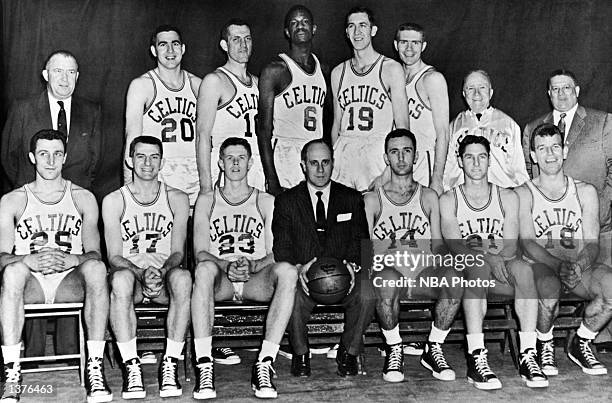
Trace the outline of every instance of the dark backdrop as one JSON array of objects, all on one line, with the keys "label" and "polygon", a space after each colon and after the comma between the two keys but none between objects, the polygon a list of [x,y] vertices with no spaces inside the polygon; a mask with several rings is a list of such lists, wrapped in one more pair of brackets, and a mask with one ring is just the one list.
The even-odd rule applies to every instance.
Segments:
[{"label": "dark backdrop", "polygon": [[[493,103],[516,119],[520,125],[548,110],[545,79],[554,68],[564,67],[575,71],[580,81],[582,104],[609,111],[612,85],[611,55],[612,3],[606,0],[506,1],[474,0],[450,1],[420,0],[349,1],[311,0],[302,2],[312,10],[318,29],[315,41],[316,52],[324,62],[332,66],[349,57],[350,51],[343,35],[344,14],[354,5],[363,4],[374,9],[380,30],[373,43],[379,51],[394,57],[392,42],[396,26],[405,21],[418,22],[426,28],[429,45],[423,57],[447,76],[452,119],[464,106],[461,96],[461,80],[468,69],[481,68],[490,72],[495,90]],[[0,122],[3,123],[10,101],[38,93],[43,89],[40,73],[47,53],[59,48],[67,48],[77,55],[80,75],[76,93],[102,104],[104,115],[105,154],[97,193],[103,195],[119,186],[124,124],[125,93],[131,79],[155,66],[148,50],[150,32],[158,25],[165,23],[177,24],[182,30],[187,49],[183,66],[201,77],[225,61],[218,45],[219,28],[231,17],[242,17],[251,23],[254,43],[250,68],[256,75],[273,55],[288,48],[282,32],[284,14],[295,1],[281,0],[202,0],[198,1],[126,0],[1,0]]]}]

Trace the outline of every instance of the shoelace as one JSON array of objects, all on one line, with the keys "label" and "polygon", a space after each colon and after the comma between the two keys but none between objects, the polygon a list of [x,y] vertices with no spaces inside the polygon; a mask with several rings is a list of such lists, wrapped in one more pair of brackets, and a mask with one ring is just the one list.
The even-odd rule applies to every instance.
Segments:
[{"label": "shoelace", "polygon": [[92,391],[100,390],[104,390],[104,381],[102,373],[101,361],[96,359],[89,359],[87,365],[88,378],[90,386]]},{"label": "shoelace", "polygon": [[549,341],[543,342],[541,352],[541,362],[543,366],[549,365],[556,366],[555,361],[553,341]]},{"label": "shoelace", "polygon": [[403,351],[402,347],[399,343],[398,345],[394,345],[390,347],[388,358],[388,370],[401,370],[401,364],[403,356]]},{"label": "shoelace", "polygon": [[444,369],[449,368],[451,367],[448,365],[443,353],[441,346],[439,343],[431,343],[430,346],[431,355],[432,355],[437,365],[440,369]]},{"label": "shoelace", "polygon": [[476,369],[478,373],[484,376],[490,375],[494,375],[494,374],[490,368],[488,363],[487,354],[488,350],[484,349],[482,352],[475,356],[475,363]]},{"label": "shoelace", "polygon": [[13,368],[7,367],[6,367],[5,371],[6,369],[5,383],[18,383],[20,378],[20,367],[18,364],[14,364]]},{"label": "shoelace", "polygon": [[257,377],[259,385],[259,388],[263,388],[267,387],[271,388],[272,386],[270,378],[270,372],[275,373],[275,372],[270,362],[266,361],[256,362]]},{"label": "shoelace", "polygon": [[200,372],[199,385],[200,389],[214,389],[213,382],[213,365],[210,361],[209,363],[203,363],[197,364],[197,368],[198,368]]},{"label": "shoelace", "polygon": [[175,377],[177,364],[169,359],[165,359],[162,364],[162,385],[175,385],[176,381]]},{"label": "shoelace", "polygon": [[139,387],[143,387],[142,381],[142,377],[140,365],[136,361],[135,363],[126,365],[127,370],[128,374],[128,389]]},{"label": "shoelace", "polygon": [[579,345],[581,353],[586,359],[589,365],[593,366],[597,365],[601,365],[599,361],[597,360],[592,351],[588,340],[579,340],[580,345]]},{"label": "shoelace", "polygon": [[231,356],[235,354],[234,353],[230,348],[226,347],[222,347],[217,349],[222,353],[227,356]]},{"label": "shoelace", "polygon": [[523,355],[520,361],[526,365],[530,373],[534,375],[542,375],[541,369],[537,363],[536,356],[536,351],[533,349],[527,349]]}]

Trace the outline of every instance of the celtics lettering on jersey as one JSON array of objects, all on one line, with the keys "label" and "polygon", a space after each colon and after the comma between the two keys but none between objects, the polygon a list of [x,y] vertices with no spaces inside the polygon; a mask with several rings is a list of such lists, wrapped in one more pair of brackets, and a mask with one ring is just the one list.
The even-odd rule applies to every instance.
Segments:
[{"label": "celtics lettering on jersey", "polygon": [[157,196],[151,203],[143,203],[137,200],[127,184],[120,189],[124,203],[124,210],[120,220],[122,241],[122,256],[128,258],[137,254],[150,253],[162,254],[166,258],[170,255],[171,247],[171,235],[174,217],[169,204],[166,185],[160,182]]},{"label": "celtics lettering on jersey", "polygon": [[254,188],[246,199],[238,203],[232,203],[227,200],[219,188],[214,188],[214,199],[210,217],[210,252],[222,260],[235,260],[241,255],[253,260],[262,258],[266,255],[264,221],[257,204],[258,191]]},{"label": "celtics lettering on jersey", "polygon": [[462,239],[465,239],[468,247],[475,249],[497,254],[503,249],[503,236],[504,214],[499,193],[499,189],[495,184],[490,184],[489,201],[482,208],[476,208],[470,205],[462,185],[453,188],[457,208],[456,215]]},{"label": "celtics lettering on jersey", "polygon": [[[259,93],[255,78],[250,75],[251,84],[244,84],[237,76],[227,69],[219,66],[218,70],[227,76],[234,88],[235,92],[234,96],[224,104],[218,106],[214,124],[211,133],[212,148],[219,148],[223,141],[227,138],[243,134],[246,138],[253,138],[255,133],[255,124],[257,117]],[[251,146],[257,148],[256,142],[251,142]]]},{"label": "celtics lettering on jersey", "polygon": [[83,254],[81,237],[82,223],[82,217],[72,198],[71,182],[66,181],[64,192],[61,199],[55,203],[49,203],[39,200],[26,184],[23,188],[26,194],[26,207],[16,224],[14,233],[15,239],[15,254],[22,255],[35,253],[44,248],[59,249],[66,253]]}]

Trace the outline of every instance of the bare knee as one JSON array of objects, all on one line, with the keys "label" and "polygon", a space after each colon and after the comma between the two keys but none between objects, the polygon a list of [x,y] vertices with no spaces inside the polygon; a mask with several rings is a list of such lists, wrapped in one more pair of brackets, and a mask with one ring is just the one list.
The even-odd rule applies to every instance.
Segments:
[{"label": "bare knee", "polygon": [[115,298],[131,298],[134,291],[134,287],[136,279],[135,274],[131,270],[127,269],[123,269],[115,271],[111,274],[111,295]]},{"label": "bare knee", "polygon": [[214,286],[214,282],[216,277],[220,274],[221,270],[215,262],[209,261],[202,261],[196,266],[195,271],[194,278],[195,278],[193,286],[196,288],[211,286]]},{"label": "bare knee", "polygon": [[509,265],[508,269],[509,273],[514,279],[517,286],[530,287],[534,285],[535,281],[532,268],[528,263],[521,261],[516,261]]},{"label": "bare knee", "polygon": [[188,297],[190,296],[192,285],[192,280],[191,275],[189,271],[181,268],[176,268],[171,270],[167,274],[167,282],[172,294],[176,296],[181,295]]},{"label": "bare knee", "polygon": [[6,291],[11,292],[18,289],[23,289],[27,280],[30,275],[31,271],[26,265],[21,262],[16,262],[7,265],[4,269],[2,275],[2,291]]},{"label": "bare knee", "polygon": [[79,268],[82,274],[86,284],[98,288],[105,288],[107,283],[107,272],[105,264],[101,261],[93,259],[91,259],[82,263],[82,264]]},{"label": "bare knee", "polygon": [[281,283],[287,285],[295,287],[297,283],[298,279],[298,273],[296,267],[288,263],[284,262],[279,262],[281,263],[273,264],[272,271],[277,280],[277,283]]}]

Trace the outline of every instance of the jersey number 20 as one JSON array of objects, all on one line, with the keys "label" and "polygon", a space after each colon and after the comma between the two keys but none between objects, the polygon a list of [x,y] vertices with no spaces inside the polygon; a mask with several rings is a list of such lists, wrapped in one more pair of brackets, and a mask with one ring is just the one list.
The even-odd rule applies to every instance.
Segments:
[{"label": "jersey number 20", "polygon": [[183,142],[190,142],[194,140],[195,136],[194,128],[193,123],[190,118],[185,118],[181,119],[179,125],[174,118],[169,117],[164,119],[161,123],[164,127],[161,132],[161,138],[162,142],[177,142],[177,135],[175,132],[180,125],[180,137]]}]

